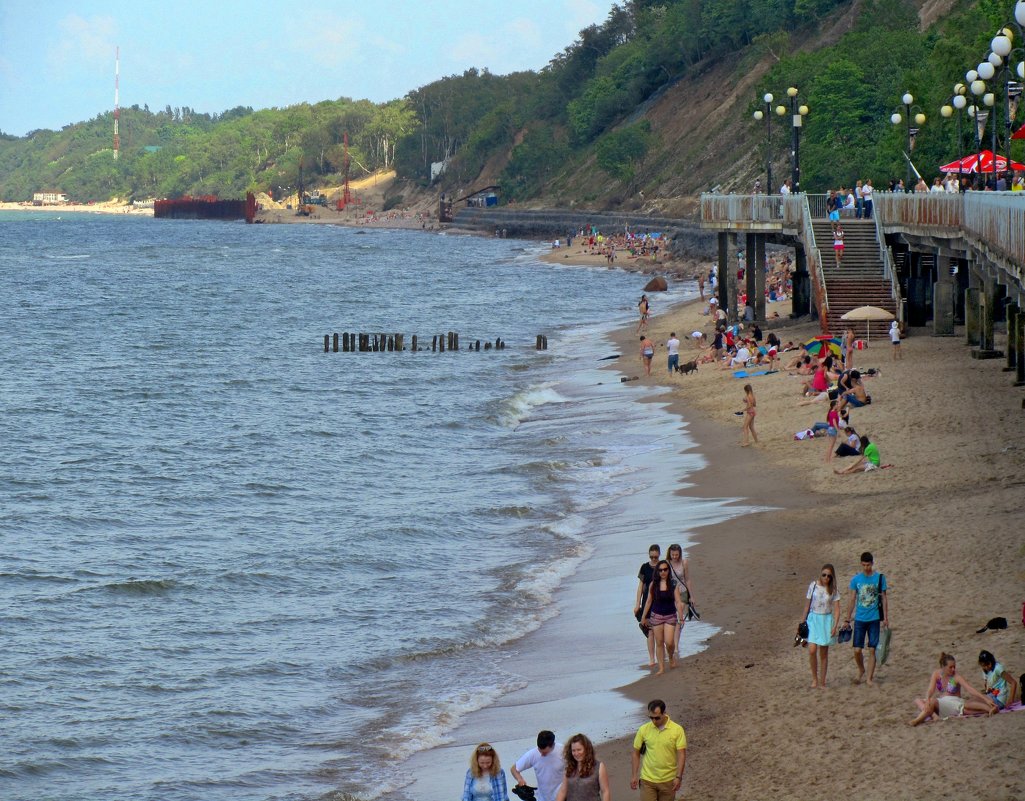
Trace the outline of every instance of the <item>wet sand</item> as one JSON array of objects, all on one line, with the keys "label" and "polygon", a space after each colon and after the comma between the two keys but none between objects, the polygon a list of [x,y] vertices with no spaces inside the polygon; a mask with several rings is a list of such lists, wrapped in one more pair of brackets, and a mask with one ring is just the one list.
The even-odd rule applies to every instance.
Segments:
[{"label": "wet sand", "polygon": [[[1025,392],[1013,386],[1000,361],[972,361],[962,338],[933,338],[922,328],[903,341],[904,361],[892,362],[889,342],[880,342],[857,354],[857,366],[882,368],[882,375],[866,382],[874,404],[852,412],[852,424],[877,442],[886,470],[838,477],[824,459],[827,440],[794,441],[794,433],[825,417],[827,404],[798,407],[801,379],[778,373],[743,380],[704,364],[695,375],[668,377],[664,343],[673,329],[682,339],[681,363],[696,355],[687,334],[713,328],[696,303],[659,315],[657,293],[649,333],[657,345],[652,378],[644,378],[633,326],[614,337],[624,356],[614,368],[665,387],[673,408],[688,422],[711,466],[694,476],[690,495],[737,495],[778,508],[700,530],[690,563],[703,619],[723,629],[704,650],[665,676],[642,679],[623,690],[636,701],[635,726],[645,721],[644,703],[657,696],[667,700],[671,716],[687,729],[689,750],[681,798],[719,800],[838,798],[899,799],[1025,798],[1019,746],[1025,733],[1025,712],[907,727],[941,649],[957,655],[961,672],[978,688],[982,683],[976,663],[979,649],[991,650],[1016,677],[1025,670],[1025,633],[1020,622],[1025,560]],[[803,614],[804,593],[824,562],[834,563],[843,592],[867,549],[889,581],[893,649],[874,686],[852,686],[855,671],[850,645],[832,647],[827,689],[812,690],[806,649],[793,647],[794,631]],[[628,799],[631,735],[604,745],[615,798]],[[743,384],[751,382],[758,398],[758,446],[740,448]],[[775,329],[782,340],[801,341],[818,333],[816,325]],[[1008,618],[1008,630],[975,634],[994,615]],[[641,645],[624,659],[644,656]]]}]

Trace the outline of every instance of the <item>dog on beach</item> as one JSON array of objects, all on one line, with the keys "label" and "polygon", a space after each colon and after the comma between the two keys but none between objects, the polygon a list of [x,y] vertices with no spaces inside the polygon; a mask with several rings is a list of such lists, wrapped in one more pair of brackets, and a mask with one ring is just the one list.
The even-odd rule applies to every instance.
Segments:
[{"label": "dog on beach", "polygon": [[676,370],[679,373],[685,375],[693,372],[697,372],[698,368],[698,364],[696,360],[692,360],[681,365],[677,365]]}]

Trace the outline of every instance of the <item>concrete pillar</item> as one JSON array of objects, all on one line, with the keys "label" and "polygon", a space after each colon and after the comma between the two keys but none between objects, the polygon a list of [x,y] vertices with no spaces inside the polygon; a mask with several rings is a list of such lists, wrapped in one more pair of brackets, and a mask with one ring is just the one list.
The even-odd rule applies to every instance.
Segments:
[{"label": "concrete pillar", "polygon": [[807,262],[804,247],[799,244],[795,246],[795,269],[791,272],[792,288],[792,316],[801,316],[809,314],[811,306],[810,297],[810,276],[807,269]]},{"label": "concrete pillar", "polygon": [[1016,318],[1016,332],[1015,341],[1016,359],[1015,386],[1025,386],[1025,314],[1020,311]]},{"label": "concrete pillar", "polygon": [[[745,238],[745,290],[747,297],[747,301],[746,305],[754,309],[756,296],[755,277],[758,271],[757,252],[757,247],[756,243],[759,236],[750,232]],[[746,309],[740,309],[740,314],[746,318]],[[755,314],[753,319],[761,319]]]},{"label": "concrete pillar", "polygon": [[994,312],[997,287],[994,280],[987,278],[983,284],[980,302],[980,339],[979,346],[981,351],[995,351],[994,325]]},{"label": "concrete pillar", "polygon": [[[738,292],[737,269],[728,257],[727,273],[725,282],[727,289],[728,303],[727,307],[728,317],[728,323],[734,324],[741,320],[741,316],[738,312]],[[729,236],[729,256],[739,252],[739,235],[732,232]]]},{"label": "concrete pillar", "polygon": [[756,234],[756,241],[755,295],[754,299],[755,319],[761,321],[766,321],[766,301],[765,292],[766,238],[765,234]]},{"label": "concrete pillar", "polygon": [[719,308],[726,310],[729,305],[728,300],[727,275],[730,271],[729,266],[729,235],[725,232],[718,233],[718,256],[717,285],[716,290],[718,298]]},{"label": "concrete pillar", "polygon": [[970,346],[978,346],[980,342],[981,309],[980,304],[981,290],[976,286],[970,286],[965,292],[965,328],[966,344]]},{"label": "concrete pillar", "polygon": [[954,294],[955,286],[950,280],[939,280],[933,286],[933,336],[954,336]]},{"label": "concrete pillar", "polygon": [[1016,303],[1009,303],[1006,308],[1006,325],[1007,331],[1006,354],[1006,364],[1004,370],[1008,372],[1016,370],[1017,358],[1017,321],[1021,311],[1019,307]]}]

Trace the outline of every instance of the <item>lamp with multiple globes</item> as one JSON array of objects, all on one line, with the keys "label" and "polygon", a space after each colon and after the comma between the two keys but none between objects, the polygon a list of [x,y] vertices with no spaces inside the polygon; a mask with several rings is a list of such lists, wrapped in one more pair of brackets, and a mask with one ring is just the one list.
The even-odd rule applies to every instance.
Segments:
[{"label": "lamp with multiple globes", "polygon": [[772,182],[771,155],[771,107],[774,97],[771,93],[766,93],[763,97],[763,101],[765,105],[765,111],[760,110],[756,110],[753,115],[756,121],[760,121],[764,118],[766,122],[767,139],[766,152],[766,169],[767,177],[766,194],[771,196],[773,191]]},{"label": "lamp with multiple globes", "polygon": [[[912,157],[916,137],[920,127],[926,123],[926,116],[917,105],[914,105],[914,98],[910,91],[904,94],[901,99],[905,112],[904,117],[898,112],[893,113],[890,118],[891,124],[899,125],[906,120],[907,140],[908,150],[904,155],[907,162],[907,180],[905,186],[905,191],[912,191]],[[912,127],[913,120],[916,127]]]},{"label": "lamp with multiple globes", "polygon": [[941,116],[947,119],[953,116],[956,110],[957,116],[958,167],[958,190],[961,191],[963,187],[963,163],[964,159],[962,129],[962,117],[967,104],[967,88],[964,83],[959,83],[954,86],[954,93],[950,103],[944,105],[940,110]]}]

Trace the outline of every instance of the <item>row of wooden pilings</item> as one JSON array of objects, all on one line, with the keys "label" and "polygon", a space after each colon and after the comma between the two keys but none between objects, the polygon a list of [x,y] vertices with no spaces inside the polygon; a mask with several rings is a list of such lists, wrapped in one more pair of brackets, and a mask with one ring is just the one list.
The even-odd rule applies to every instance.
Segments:
[{"label": "row of wooden pilings", "polygon": [[[324,352],[392,352],[405,350],[405,334],[334,333],[324,335]],[[460,350],[460,340],[458,331],[432,336],[430,351],[435,352],[456,351]],[[477,340],[470,343],[466,350],[475,351],[505,350],[506,342],[498,337],[494,342]],[[426,344],[421,348],[418,336],[411,335],[410,352],[427,351]],[[538,334],[535,343],[536,350],[548,350],[547,335]]]}]

